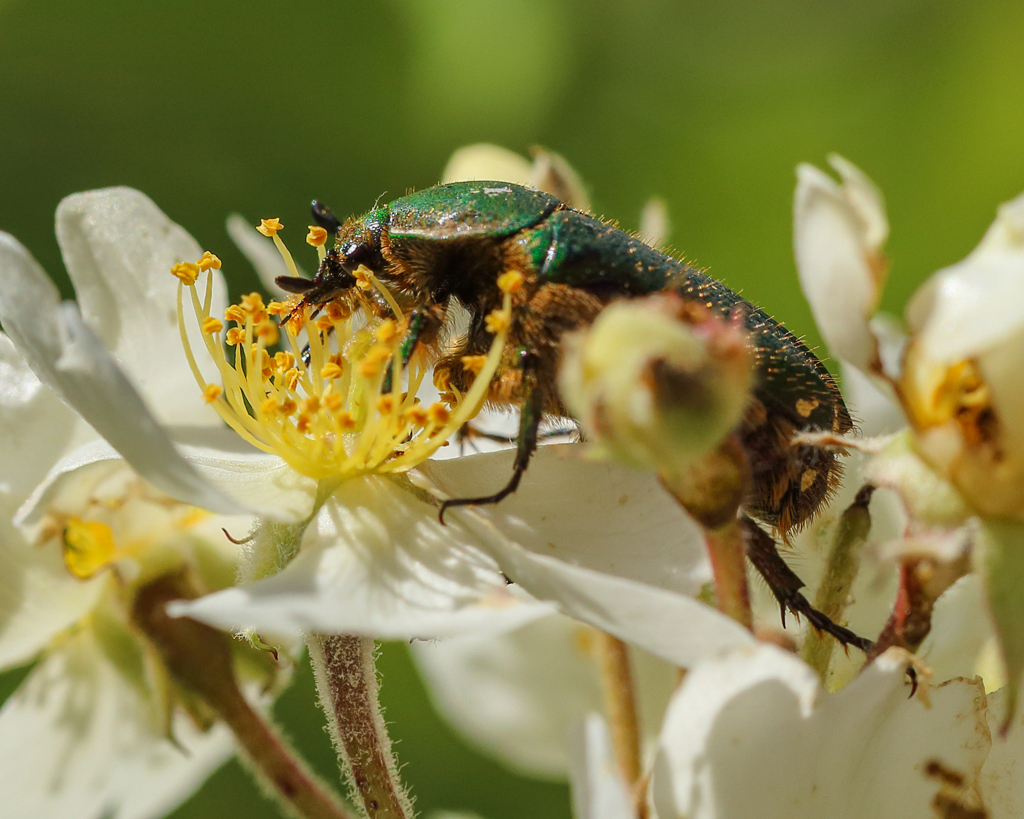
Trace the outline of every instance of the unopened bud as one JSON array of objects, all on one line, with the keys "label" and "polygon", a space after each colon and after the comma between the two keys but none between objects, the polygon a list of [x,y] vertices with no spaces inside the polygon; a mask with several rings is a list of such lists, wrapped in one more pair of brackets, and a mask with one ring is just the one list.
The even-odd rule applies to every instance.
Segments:
[{"label": "unopened bud", "polygon": [[662,474],[679,472],[714,449],[742,419],[752,384],[751,358],[743,328],[673,294],[659,295],[615,303],[605,309],[589,329],[571,335],[566,341],[559,376],[560,393],[589,438],[611,456],[636,467],[657,469]]}]

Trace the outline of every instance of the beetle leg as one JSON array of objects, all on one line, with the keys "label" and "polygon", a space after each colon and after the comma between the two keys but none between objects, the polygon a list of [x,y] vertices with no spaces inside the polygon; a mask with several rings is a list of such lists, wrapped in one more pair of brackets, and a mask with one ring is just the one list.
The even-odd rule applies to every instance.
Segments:
[{"label": "beetle leg", "polygon": [[439,519],[443,524],[445,511],[451,507],[497,503],[516,491],[531,458],[537,447],[539,428],[543,414],[544,403],[542,391],[536,388],[536,376],[531,372],[524,372],[524,382],[527,386],[527,391],[521,412],[519,429],[516,441],[516,455],[513,467],[513,475],[504,488],[491,495],[469,498],[449,499],[441,504]]},{"label": "beetle leg", "polygon": [[779,554],[774,539],[751,519],[744,515],[739,519],[744,538],[746,554],[757,571],[764,578],[780,606],[783,628],[787,609],[796,615],[804,615],[817,631],[830,634],[843,645],[852,645],[867,653],[873,646],[873,642],[836,623],[826,615],[812,607],[800,590],[805,585],[796,573],[792,571]]},{"label": "beetle leg", "polygon": [[[403,340],[400,348],[401,362],[403,368],[408,364],[414,353],[418,344],[432,326],[434,317],[428,308],[416,307],[410,312],[408,320],[408,330]],[[392,388],[393,372],[393,363],[386,371],[381,389],[382,393],[390,392]]]}]

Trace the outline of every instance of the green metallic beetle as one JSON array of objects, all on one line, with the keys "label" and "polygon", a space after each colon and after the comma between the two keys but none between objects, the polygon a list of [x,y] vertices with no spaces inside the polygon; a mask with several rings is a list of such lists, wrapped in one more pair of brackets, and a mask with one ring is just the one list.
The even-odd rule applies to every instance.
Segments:
[{"label": "green metallic beetle", "polygon": [[[712,278],[615,227],[571,207],[547,193],[505,182],[473,181],[440,185],[408,195],[343,223],[314,201],[313,216],[338,239],[313,280],[280,277],[277,284],[303,296],[300,305],[317,307],[348,292],[355,283],[354,270],[366,265],[411,311],[408,336],[402,349],[405,359],[420,347],[433,351],[436,371],[447,372],[452,384],[465,392],[474,376],[462,366],[462,356],[486,353],[491,340],[483,319],[502,304],[496,277],[509,269],[522,273],[526,283],[515,299],[508,345],[488,397],[494,404],[516,406],[522,411],[513,474],[507,485],[493,494],[447,501],[443,507],[497,502],[515,491],[536,447],[542,415],[568,415],[555,389],[560,343],[564,333],[589,324],[610,301],[669,290],[722,316],[742,315],[755,356],[756,382],[753,401],[739,430],[754,473],[744,512],[778,530],[783,537],[809,520],[837,487],[842,469],[834,451],[791,442],[796,433],[808,430],[844,434],[854,427],[840,392],[826,369],[804,344],[770,316]],[[812,624],[862,648],[866,642],[812,610],[797,590],[803,585],[780,559],[772,541],[773,562],[760,553],[750,555],[784,607],[809,615]],[[455,301],[471,316],[468,332],[457,350],[437,354],[437,343]],[[750,523],[748,541],[767,548]]]}]

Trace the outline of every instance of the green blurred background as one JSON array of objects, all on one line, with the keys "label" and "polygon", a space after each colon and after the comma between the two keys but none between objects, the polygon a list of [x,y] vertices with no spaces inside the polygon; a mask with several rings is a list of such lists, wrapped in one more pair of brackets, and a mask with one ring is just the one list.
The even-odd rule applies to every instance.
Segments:
[{"label": "green blurred background", "polygon": [[[791,202],[795,165],[838,151],[862,167],[883,188],[889,206],[893,271],[884,305],[896,311],[927,273],[968,253],[991,220],[996,206],[1024,188],[1024,3],[896,0],[699,3],[668,0],[499,0],[392,0],[356,3],[94,0],[0,0],[0,226],[20,238],[67,290],[52,230],[53,209],[61,197],[75,191],[117,184],[139,187],[223,260],[236,294],[254,286],[253,276],[226,237],[225,215],[280,216],[300,242],[310,198],[321,198],[340,215],[365,210],[379,197],[434,184],[453,148],[486,140],[522,151],[540,143],[570,159],[590,187],[596,211],[634,229],[644,200],[657,193],[668,203],[675,246],[813,341],[818,339],[798,291],[791,253]],[[402,646],[388,646],[382,657],[383,695],[404,773],[421,809],[469,809],[493,819],[568,815],[566,788],[520,779],[470,751],[436,720]],[[217,774],[175,817],[278,816],[234,763]],[[325,777],[334,780],[336,769],[306,672],[277,708],[287,729]]]}]

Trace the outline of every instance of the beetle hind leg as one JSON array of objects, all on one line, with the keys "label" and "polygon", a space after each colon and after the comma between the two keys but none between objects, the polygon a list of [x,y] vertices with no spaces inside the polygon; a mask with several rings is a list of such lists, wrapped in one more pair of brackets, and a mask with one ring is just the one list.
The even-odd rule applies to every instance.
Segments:
[{"label": "beetle hind leg", "polygon": [[785,562],[779,553],[774,539],[749,517],[743,516],[740,520],[747,557],[768,585],[780,606],[783,628],[787,610],[797,616],[803,615],[815,630],[832,635],[843,647],[851,645],[867,654],[874,646],[873,642],[836,623],[826,615],[813,607],[801,591],[805,584]]}]

